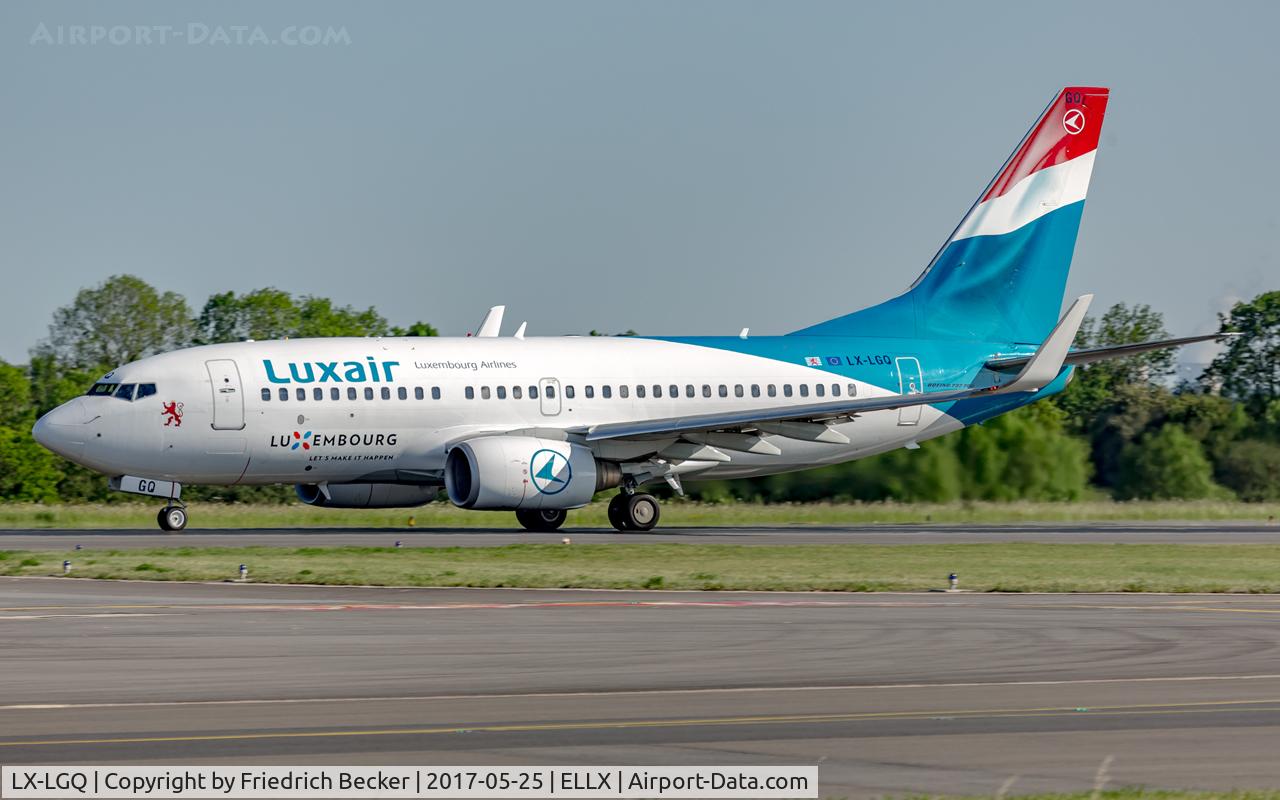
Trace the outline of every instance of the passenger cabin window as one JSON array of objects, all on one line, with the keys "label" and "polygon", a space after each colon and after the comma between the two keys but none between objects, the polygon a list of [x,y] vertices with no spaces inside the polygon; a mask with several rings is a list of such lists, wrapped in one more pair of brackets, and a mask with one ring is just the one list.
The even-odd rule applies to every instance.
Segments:
[{"label": "passenger cabin window", "polygon": [[761,392],[759,384],[751,384],[751,395],[753,398],[757,398],[761,396]]},{"label": "passenger cabin window", "polygon": [[767,384],[767,393],[768,397],[777,397],[777,392],[776,385],[772,384]]},{"label": "passenger cabin window", "polygon": [[619,397],[625,399],[629,397],[629,389],[628,385],[624,384],[619,386]]},{"label": "passenger cabin window", "polygon": [[323,389],[319,387],[315,387],[313,390],[313,399],[317,401],[323,401]]},{"label": "passenger cabin window", "polygon": [[397,387],[397,396],[399,400],[408,400],[408,393],[406,387]]},{"label": "passenger cabin window", "polygon": [[605,399],[611,398],[612,394],[612,389],[610,385],[603,385],[601,388],[601,396]]},{"label": "passenger cabin window", "polygon": [[382,400],[390,400],[391,396],[390,388],[385,386],[380,388],[380,395]]},{"label": "passenger cabin window", "polygon": [[791,384],[783,384],[783,393],[785,397],[793,397],[793,388]]},{"label": "passenger cabin window", "polygon": [[357,390],[353,387],[347,387],[347,398],[349,401],[353,401],[357,399]]},{"label": "passenger cabin window", "polygon": [[366,387],[364,390],[364,398],[366,401],[370,401],[374,399],[374,391],[372,387]]},{"label": "passenger cabin window", "polygon": [[424,400],[424,392],[423,387],[415,387],[414,394],[415,400]]},{"label": "passenger cabin window", "polygon": [[136,384],[120,384],[115,393],[114,397],[132,402]]},{"label": "passenger cabin window", "polygon": [[432,387],[431,396],[433,400],[439,400],[441,397],[441,391],[439,387]]},{"label": "passenger cabin window", "polygon": [[538,399],[538,389],[536,385],[532,385],[528,387],[528,398],[532,400]]},{"label": "passenger cabin window", "polygon": [[261,391],[261,399],[264,401],[270,401],[271,397],[271,393],[269,388],[262,388]]},{"label": "passenger cabin window", "polygon": [[474,387],[466,386],[464,392],[465,398],[469,400],[474,399],[475,395]]},{"label": "passenger cabin window", "polygon": [[556,387],[553,385],[547,385],[544,390],[544,396],[549,399],[552,399],[556,397]]},{"label": "passenger cabin window", "polygon": [[806,384],[800,384],[798,388],[799,388],[799,395],[802,397],[809,397],[809,386]]},{"label": "passenger cabin window", "polygon": [[689,383],[686,387],[686,397],[691,398],[695,397],[695,386]]},{"label": "passenger cabin window", "polygon": [[278,389],[278,394],[279,400],[284,401],[288,401],[288,390],[282,387]]},{"label": "passenger cabin window", "polygon": [[642,399],[646,397],[646,388],[643,384],[635,386],[635,391],[636,397]]},{"label": "passenger cabin window", "polygon": [[575,399],[575,389],[573,385],[566,385],[565,388],[564,395],[566,399]]},{"label": "passenger cabin window", "polygon": [[831,384],[831,396],[836,397],[841,397],[841,388],[839,384]]},{"label": "passenger cabin window", "polygon": [[512,387],[512,395],[513,399],[519,400],[523,398],[523,390],[521,386],[517,385]]},{"label": "passenger cabin window", "polygon": [[655,384],[652,388],[653,392],[653,397],[657,398],[661,398],[663,395],[662,385]]},{"label": "passenger cabin window", "polygon": [[705,398],[711,398],[712,394],[711,386],[704,384],[702,387],[702,396]]},{"label": "passenger cabin window", "polygon": [[491,399],[491,394],[490,387],[486,386],[482,386],[480,391],[481,399],[486,400]]},{"label": "passenger cabin window", "polygon": [[679,389],[678,385],[673,384],[668,386],[668,396],[671,398],[679,398]]},{"label": "passenger cabin window", "polygon": [[738,398],[744,397],[744,386],[739,384],[734,386],[734,396]]},{"label": "passenger cabin window", "polygon": [[585,397],[589,399],[593,398],[595,393],[593,385],[588,385],[584,387]]},{"label": "passenger cabin window", "polygon": [[817,384],[814,388],[815,393],[817,397],[825,397],[825,386],[822,384]]},{"label": "passenger cabin window", "polygon": [[295,390],[296,397],[298,401],[305,401],[306,397],[306,390],[300,387]]},{"label": "passenger cabin window", "polygon": [[718,388],[718,393],[719,397],[724,398],[728,398],[728,387],[722,383]]},{"label": "passenger cabin window", "polygon": [[497,398],[501,400],[505,400],[507,396],[507,390],[505,386],[497,386],[496,389]]},{"label": "passenger cabin window", "polygon": [[847,387],[849,397],[856,397],[857,393],[857,389],[856,384],[849,383]]},{"label": "passenger cabin window", "polygon": [[339,387],[330,387],[330,399],[333,401],[339,401],[341,397],[341,393]]},{"label": "passenger cabin window", "polygon": [[138,384],[137,393],[136,391],[135,400],[139,400],[146,397],[155,395],[157,392],[156,384],[152,383]]}]

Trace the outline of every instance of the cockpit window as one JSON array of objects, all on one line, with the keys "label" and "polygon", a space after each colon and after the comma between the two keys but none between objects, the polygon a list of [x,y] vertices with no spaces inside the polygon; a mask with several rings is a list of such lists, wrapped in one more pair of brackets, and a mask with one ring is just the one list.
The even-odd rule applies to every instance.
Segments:
[{"label": "cockpit window", "polygon": [[86,392],[86,396],[111,396],[128,401],[140,400],[157,394],[157,386],[153,383],[134,384],[129,383],[124,384],[99,382],[92,385]]}]

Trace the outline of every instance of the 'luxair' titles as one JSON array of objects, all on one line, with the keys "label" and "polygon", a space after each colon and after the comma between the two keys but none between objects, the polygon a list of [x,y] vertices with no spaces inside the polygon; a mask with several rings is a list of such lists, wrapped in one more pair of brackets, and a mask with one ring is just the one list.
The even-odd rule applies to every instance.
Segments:
[{"label": "'luxair' titles", "polygon": [[295,362],[287,362],[287,376],[282,377],[271,360],[264,359],[263,363],[269,382],[277,384],[304,383],[333,383],[394,382],[392,368],[401,364],[397,361],[377,361],[371,356],[366,356],[367,363],[359,361]]}]

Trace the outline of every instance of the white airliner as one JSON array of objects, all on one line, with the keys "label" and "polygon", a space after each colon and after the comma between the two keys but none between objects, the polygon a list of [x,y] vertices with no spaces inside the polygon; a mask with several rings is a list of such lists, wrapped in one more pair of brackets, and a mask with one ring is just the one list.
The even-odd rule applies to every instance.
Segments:
[{"label": "white airliner", "polygon": [[123,365],[38,421],[32,433],[42,446],[105,475],[116,489],[167,498],[157,520],[165,531],[186,527],[181,484],[293,484],[305,503],[338,508],[411,507],[431,501],[443,485],[451,502],[469,510],[512,510],[528,530],[553,531],[598,492],[619,487],[608,509],[618,530],[650,530],[659,518],[659,503],[641,487],[659,480],[682,492],[682,480],[759,476],[842,462],[920,443],[1061,391],[1076,365],[1215,337],[1196,337],[1090,350],[1070,349],[1092,296],[1080,297],[1058,318],[1109,90],[1069,87],[1057,94],[909,291],[884,303],[783,336],[767,337],[551,337],[499,336],[502,307],[495,307],[476,336],[461,338],[343,338],[229,343],[183,349]]}]

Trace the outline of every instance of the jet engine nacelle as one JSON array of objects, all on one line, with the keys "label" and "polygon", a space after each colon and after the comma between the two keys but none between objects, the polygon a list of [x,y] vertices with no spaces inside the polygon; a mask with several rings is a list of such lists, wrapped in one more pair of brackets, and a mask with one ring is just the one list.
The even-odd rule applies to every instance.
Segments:
[{"label": "jet engine nacelle", "polygon": [[398,508],[419,506],[434,500],[439,488],[432,486],[380,483],[363,483],[359,484],[329,484],[324,489],[314,484],[296,484],[295,491],[300,500],[309,505],[336,508]]},{"label": "jet engine nacelle", "polygon": [[573,443],[525,436],[505,436],[497,435],[467,440],[453,446],[448,452],[445,471],[445,485],[450,501],[461,508],[490,510],[569,509],[586,505],[596,492],[620,484],[623,477],[617,463],[597,460],[588,447]]}]

